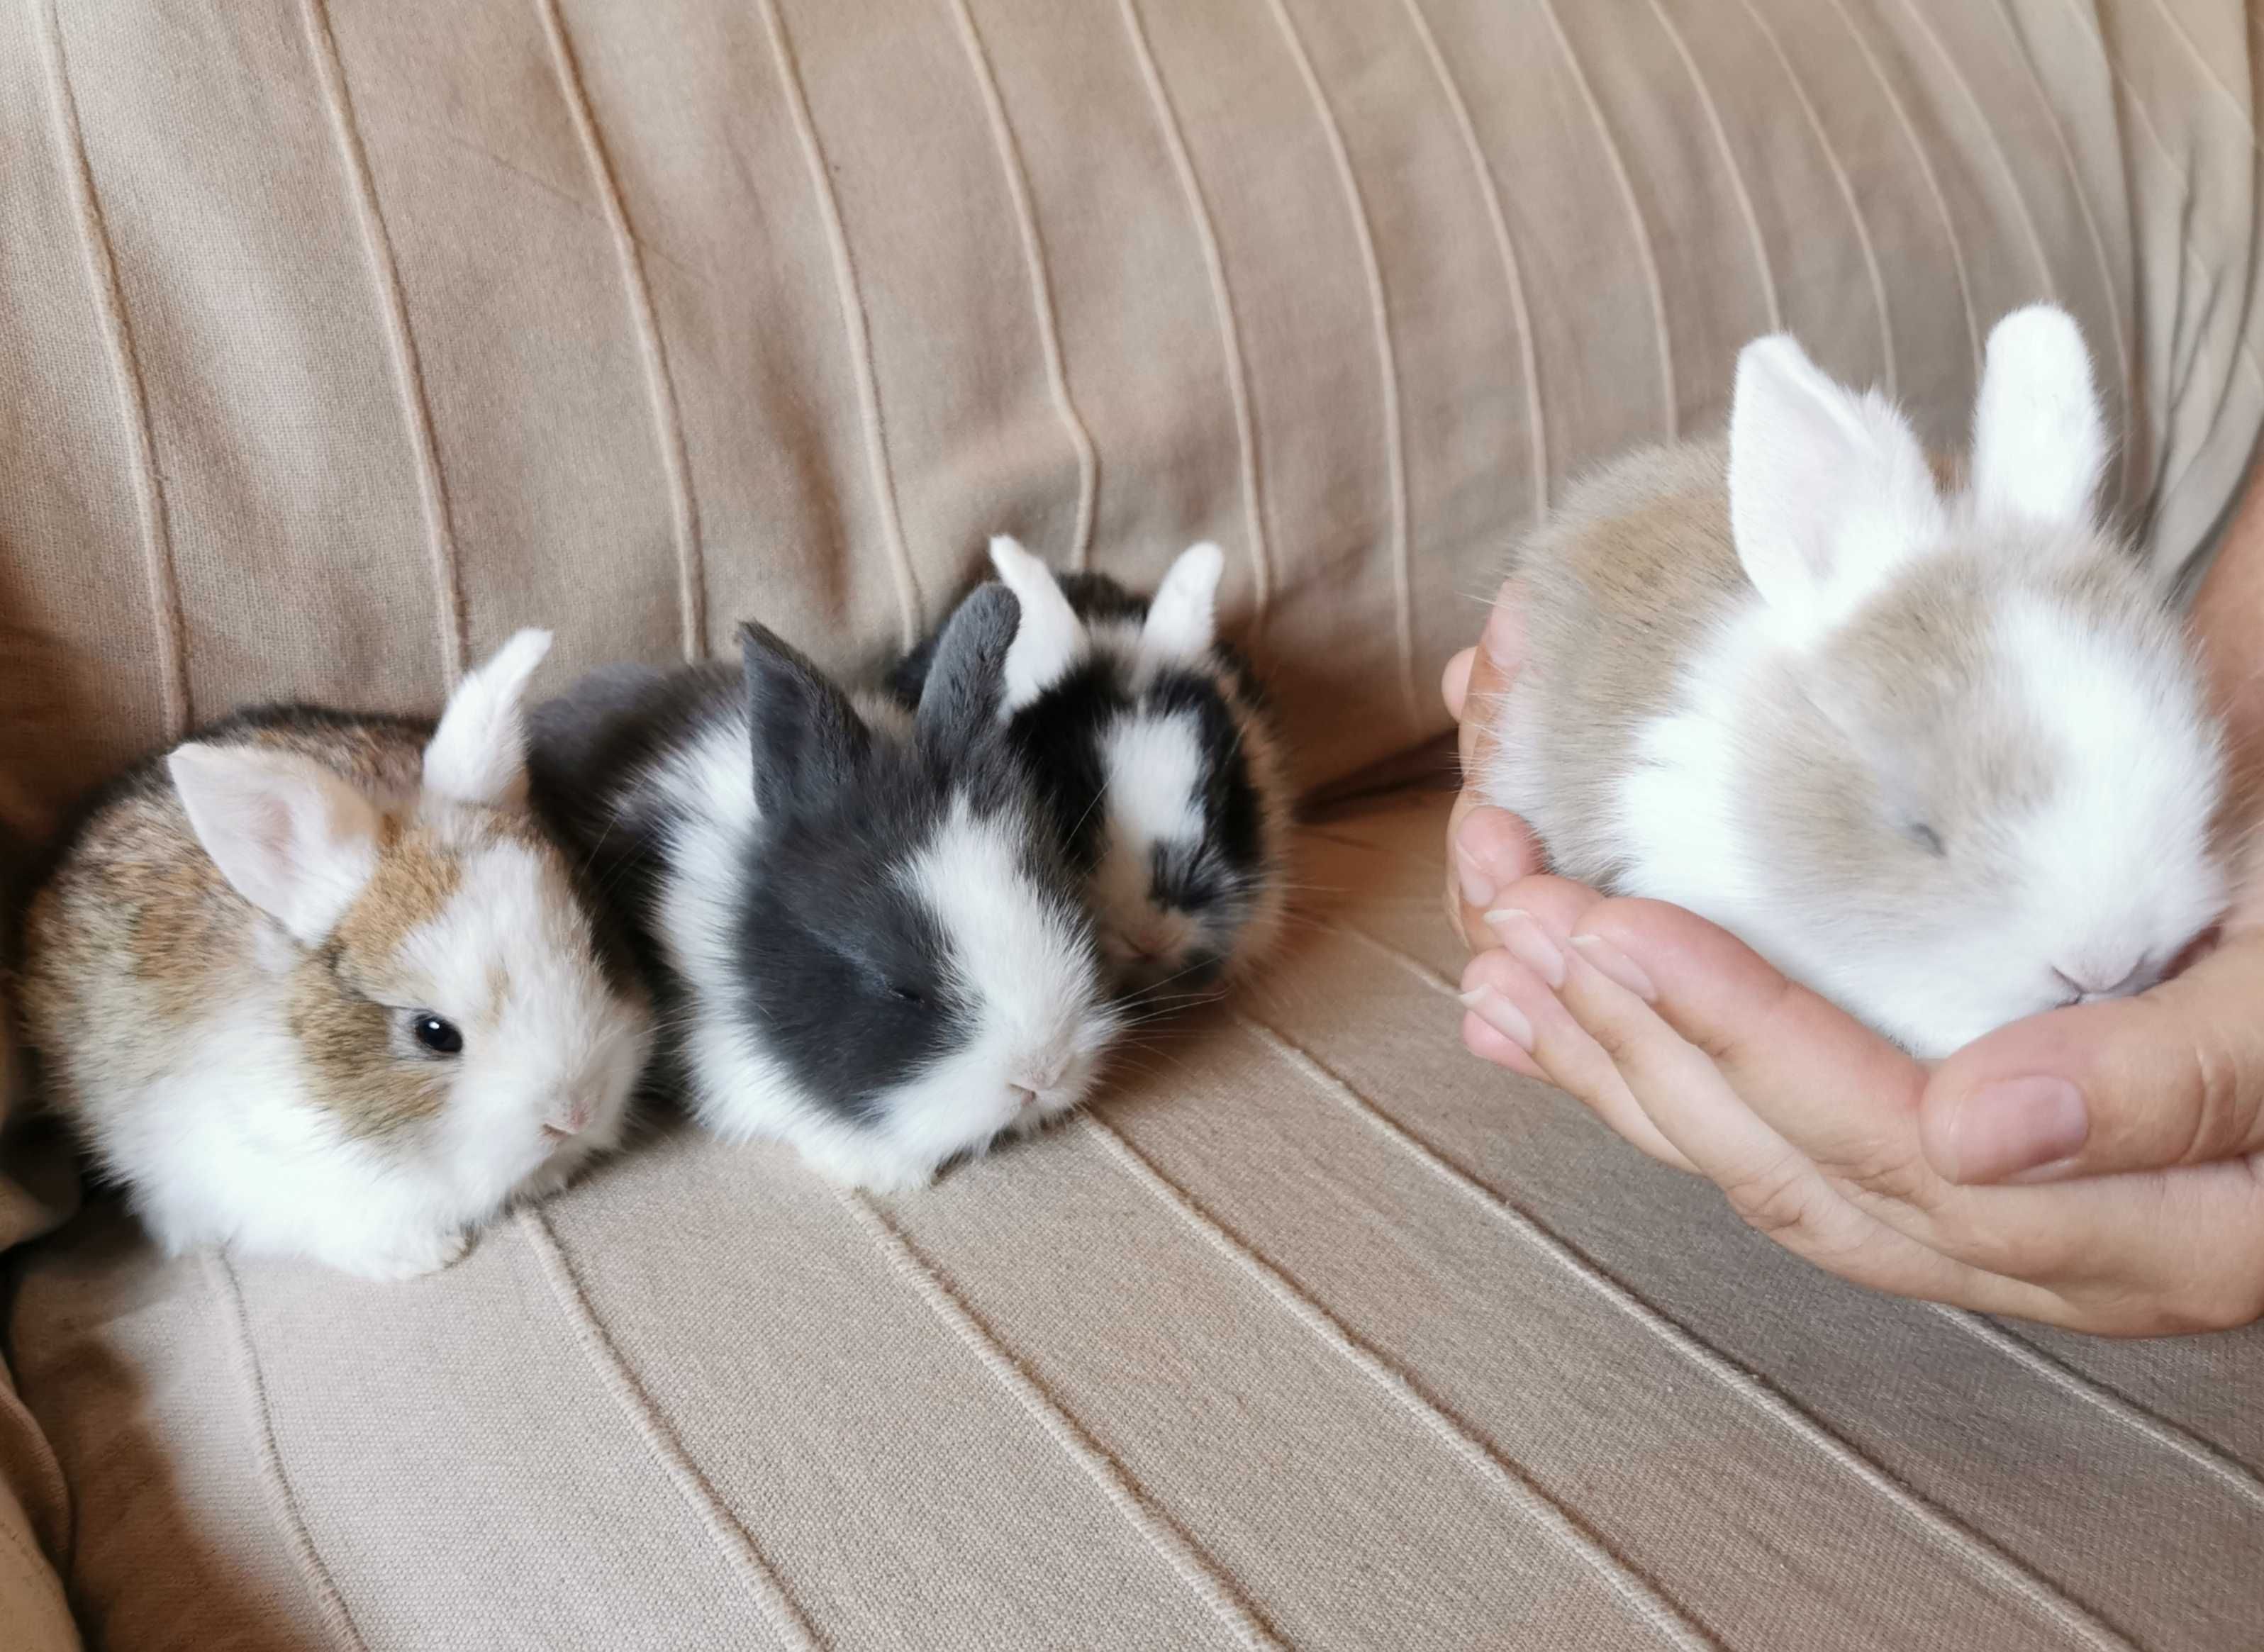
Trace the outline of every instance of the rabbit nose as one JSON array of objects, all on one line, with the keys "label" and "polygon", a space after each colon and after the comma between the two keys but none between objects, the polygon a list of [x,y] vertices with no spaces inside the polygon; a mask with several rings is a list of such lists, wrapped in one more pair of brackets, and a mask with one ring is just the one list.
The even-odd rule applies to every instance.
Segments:
[{"label": "rabbit nose", "polygon": [[546,1119],[542,1127],[546,1135],[560,1141],[569,1139],[584,1130],[589,1124],[591,1111],[587,1102],[577,1101],[569,1107],[554,1111]]},{"label": "rabbit nose", "polygon": [[[2152,957],[2144,955],[2117,976],[2110,967],[2083,969],[2072,972],[2054,966],[2053,974],[2072,990],[2076,1000],[2093,1000],[2115,998],[2140,992],[2153,982]],[[2102,985],[2095,983],[2111,981],[2112,984]]]},{"label": "rabbit nose", "polygon": [[1010,1085],[1010,1092],[1015,1101],[1019,1110],[1027,1112],[1035,1107],[1040,1100],[1039,1090],[1034,1088],[1020,1084]]}]

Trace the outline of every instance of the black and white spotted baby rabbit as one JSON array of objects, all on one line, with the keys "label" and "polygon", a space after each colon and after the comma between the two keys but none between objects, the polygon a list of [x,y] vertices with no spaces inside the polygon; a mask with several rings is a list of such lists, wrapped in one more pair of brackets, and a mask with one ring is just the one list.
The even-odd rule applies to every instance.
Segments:
[{"label": "black and white spotted baby rabbit", "polygon": [[[1215,610],[1223,558],[1215,544],[1197,544],[1177,558],[1151,599],[1097,573],[1057,576],[1012,539],[991,540],[992,565],[1021,608],[997,714],[1042,798],[1068,859],[1085,883],[1114,986],[1153,1000],[1201,994],[1245,970],[1274,946],[1283,923],[1288,815],[1281,750],[1265,697],[1245,659],[1216,636]],[[936,643],[930,638],[891,670],[889,688],[907,702],[918,699]]]}]

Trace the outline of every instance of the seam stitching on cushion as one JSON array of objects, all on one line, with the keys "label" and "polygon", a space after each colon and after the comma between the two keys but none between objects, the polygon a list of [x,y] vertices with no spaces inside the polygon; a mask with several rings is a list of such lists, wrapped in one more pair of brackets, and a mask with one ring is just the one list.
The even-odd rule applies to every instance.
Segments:
[{"label": "seam stitching on cushion", "polygon": [[2013,200],[2046,294],[2054,302],[2061,301],[2058,287],[2034,213],[2005,143],[1963,66],[1914,0],[1903,0],[1903,8],[1940,59],[1986,141]]},{"label": "seam stitching on cushion", "polygon": [[1457,996],[1460,989],[1448,977],[1412,954],[1386,942],[1350,924],[1323,922],[1317,926],[1325,933],[1342,933],[1379,953],[1421,984],[1443,996]]},{"label": "seam stitching on cushion", "polygon": [[1542,8],[1600,138],[1633,231],[1638,255],[1647,279],[1661,375],[1665,417],[1665,438],[1672,442],[1680,437],[1679,396],[1661,273],[1651,230],[1641,209],[1623,152],[1557,11],[1555,0],[1542,0]]},{"label": "seam stitching on cushion", "polygon": [[2254,1507],[2264,1510],[2264,1479],[2232,1455],[2195,1433],[2158,1416],[2007,1330],[1987,1317],[1932,1302],[1934,1311],[2064,1393],[2103,1412],[2159,1446],[2179,1456],[2226,1486],[2237,1496]]},{"label": "seam stitching on cushion", "polygon": [[2107,1652],[2138,1652],[2133,1644],[1990,1540],[1919,1495],[1760,1376],[1739,1366],[1684,1324],[1656,1308],[1520,1206],[1460,1169],[1298,1046],[1271,1027],[1237,1011],[1233,1018],[1311,1083],[1498,1221],[1580,1285],[1595,1293],[1680,1356],[1831,1460],[1908,1518],[1938,1547],[1969,1561],[1974,1569],[2055,1623]]},{"label": "seam stitching on cushion", "polygon": [[1769,330],[1782,331],[1783,323],[1779,289],[1753,199],[1741,167],[1731,147],[1717,99],[1680,30],[1674,25],[1660,0],[1651,0],[1651,10],[1680,59],[1696,92],[1722,156],[1747,228],[1763,289]]},{"label": "seam stitching on cushion", "polygon": [[77,223],[85,272],[100,322],[127,450],[156,650],[161,706],[170,739],[185,734],[193,714],[187,673],[187,624],[178,576],[163,477],[157,465],[147,391],[123,299],[122,288],[64,60],[55,0],[30,0],[60,156]]},{"label": "seam stitching on cushion", "polygon": [[[2101,62],[2165,166],[2179,175],[2186,186],[2186,207],[2190,207],[2192,179],[2190,172],[2178,163],[2155,126],[2142,98],[2119,71],[2104,34],[2094,20],[2086,21],[2076,0],[2064,0],[2079,25],[2100,51]],[[2167,477],[2155,496],[2149,518],[2158,522],[2165,508],[2186,482],[2210,447],[2210,438],[2199,441],[2174,477]],[[2264,365],[2260,366],[2250,328],[2245,322],[2235,328],[2238,361],[2246,365],[2260,387],[2264,387]],[[2181,276],[2188,267],[2211,268],[2196,250],[2191,236],[2189,211],[2181,211],[2180,221],[2184,264],[2181,265]],[[2231,393],[2231,376],[2229,373],[2216,410],[2220,415]],[[2170,431],[2166,417],[2159,424],[2166,449]],[[2221,430],[2224,422],[2219,417],[2210,420],[2212,436]],[[2181,308],[2185,289],[2181,286]]]},{"label": "seam stitching on cushion", "polygon": [[1263,630],[1273,595],[1270,555],[1263,524],[1260,465],[1238,322],[1211,212],[1201,191],[1178,116],[1170,99],[1134,0],[1118,0],[1127,32],[1195,230],[1211,287],[1242,467],[1245,526],[1253,578],[1252,632]]},{"label": "seam stitching on cushion", "polygon": [[1125,1467],[1050,1395],[867,1196],[853,1189],[837,1187],[835,1192],[888,1262],[1049,1437],[1068,1454],[1114,1508],[1244,1645],[1266,1652],[1281,1652],[1282,1644],[1238,1586],[1145,1491]]},{"label": "seam stitching on cushion", "polygon": [[205,1265],[227,1323],[229,1341],[254,1437],[259,1476],[312,1601],[333,1643],[366,1652],[366,1646],[332,1576],[316,1548],[282,1463],[268,1395],[250,1331],[247,1308],[234,1268],[222,1250],[207,1250]]},{"label": "seam stitching on cushion", "polygon": [[1784,73],[1836,183],[1841,199],[1849,212],[1872,287],[1878,318],[1885,379],[1883,389],[1890,401],[1898,395],[1897,354],[1884,281],[1874,242],[1850,178],[1787,50],[1752,0],[1742,0],[1745,9],[1769,46]]},{"label": "seam stitching on cushion", "polygon": [[2202,76],[2220,95],[2231,109],[2238,122],[2249,138],[2252,149],[2259,148],[2259,134],[2250,112],[2243,107],[2238,95],[2230,85],[2217,76],[2210,61],[2172,8],[2165,4],[2163,0],[2154,0],[2154,9],[2170,26],[2202,72]]},{"label": "seam stitching on cushion", "polygon": [[1895,91],[1883,63],[1849,12],[1844,0],[1832,0],[1833,9],[1874,79],[1910,147],[1948,241],[1969,340],[1969,355],[1977,385],[1982,359],[1981,336],[1972,299],[1966,261],[1945,193],[1905,104]]},{"label": "seam stitching on cushion", "polygon": [[2117,355],[2123,411],[2122,451],[2117,470],[2117,510],[2126,507],[2131,489],[2131,469],[2141,451],[2130,428],[2137,417],[2138,385],[2120,296],[2106,244],[2064,126],[2007,8],[2008,0],[1995,0],[1993,10],[2024,72],[2056,142],[2099,268]]},{"label": "seam stitching on cushion", "polygon": [[853,256],[791,42],[775,0],[758,1],[824,229],[836,279],[837,300],[844,321],[867,452],[870,477],[897,587],[902,616],[902,641],[909,649],[919,638],[922,600],[901,518],[871,347],[870,327]]},{"label": "seam stitching on cushion", "polygon": [[643,369],[648,400],[670,505],[671,525],[678,559],[682,646],[686,663],[698,663],[707,653],[707,592],[701,529],[678,397],[643,261],[556,0],[536,0],[553,59],[555,77],[576,132],[612,238]]},{"label": "seam stitching on cushion", "polygon": [[1065,432],[1077,455],[1079,478],[1078,504],[1071,547],[1070,564],[1080,572],[1089,568],[1098,483],[1098,458],[1091,435],[1076,406],[1068,383],[1050,277],[1020,145],[1006,115],[992,63],[966,0],[952,0],[953,10],[980,92],[1016,219],[1030,284],[1048,387]]},{"label": "seam stitching on cushion", "polygon": [[1416,681],[1411,555],[1407,471],[1397,359],[1382,269],[1368,207],[1338,119],[1284,0],[1268,2],[1309,95],[1343,189],[1361,262],[1375,330],[1388,487],[1397,632],[1404,698],[1410,725],[1419,736],[1429,733]]},{"label": "seam stitching on cushion", "polygon": [[1444,59],[1419,0],[1404,0],[1404,9],[1450,109],[1474,173],[1506,281],[1510,303],[1519,337],[1522,376],[1526,386],[1534,519],[1537,525],[1548,513],[1550,489],[1545,419],[1540,392],[1536,344],[1523,285],[1521,270],[1509,231],[1498,180],[1484,154],[1469,107]]},{"label": "seam stitching on cushion", "polygon": [[685,1450],[603,1324],[543,1212],[522,1206],[515,1214],[519,1228],[586,1359],[654,1460],[705,1529],[780,1640],[799,1652],[817,1652],[820,1643],[802,1610],[787,1593],[774,1569]]},{"label": "seam stitching on cushion", "polygon": [[1155,1197],[1173,1210],[1215,1250],[1252,1278],[1277,1305],[1411,1414],[1420,1424],[1522,1515],[1587,1567],[1636,1619],[1651,1627],[1671,1646],[1703,1651],[1719,1645],[1597,1533],[1420,1389],[1407,1375],[1353,1335],[1320,1303],[1222,1225],[1095,1112],[1080,1120],[1110,1156]]},{"label": "seam stitching on cushion", "polygon": [[352,113],[350,96],[323,0],[301,0],[301,16],[309,51],[349,188],[395,374],[396,396],[410,442],[438,595],[442,667],[451,690],[463,674],[468,644],[467,617],[457,547],[419,358],[407,315],[405,296],[376,196],[374,176]]}]

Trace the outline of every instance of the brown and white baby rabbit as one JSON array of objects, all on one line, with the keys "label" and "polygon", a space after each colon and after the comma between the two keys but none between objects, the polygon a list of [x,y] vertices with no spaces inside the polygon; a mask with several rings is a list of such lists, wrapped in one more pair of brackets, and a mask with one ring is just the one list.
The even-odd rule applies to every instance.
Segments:
[{"label": "brown and white baby rabbit", "polygon": [[1675,902],[1731,929],[1782,969],[1925,1058],[1936,1057],[2001,1025],[2061,1004],[2143,990],[2221,913],[2228,880],[2212,822],[2224,784],[2220,735],[2180,620],[2094,513],[2108,439],[2080,333],[2064,311],[2036,305],[2006,315],[1989,336],[1967,481],[1945,496],[1909,423],[1885,400],[1835,384],[1785,335],[1756,340],[1740,356],[1728,438],[1630,454],[1583,482],[1517,554],[1531,637],[1527,668],[1498,710],[1502,757],[1479,781],[1490,800],[1528,818],[1560,872],[1614,891]]},{"label": "brown and white baby rabbit", "polygon": [[510,1199],[549,1192],[617,1140],[651,1039],[647,1004],[610,973],[570,863],[527,810],[522,698],[550,635],[522,630],[458,687],[438,721],[287,706],[242,712],[128,772],[99,795],[29,906],[23,940],[23,1013],[47,1096],[167,1252],[217,1243],[245,1253],[299,1254],[369,1279],[400,1279],[446,1266]]}]

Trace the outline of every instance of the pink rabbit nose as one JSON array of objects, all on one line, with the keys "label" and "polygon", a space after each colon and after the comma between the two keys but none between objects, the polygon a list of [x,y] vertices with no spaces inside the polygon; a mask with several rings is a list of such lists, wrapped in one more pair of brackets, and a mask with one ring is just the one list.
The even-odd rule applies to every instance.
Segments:
[{"label": "pink rabbit nose", "polygon": [[1015,1084],[1009,1087],[1019,1110],[1027,1111],[1034,1108],[1039,1104],[1040,1097],[1038,1090],[1026,1085]]},{"label": "pink rabbit nose", "polygon": [[561,1141],[570,1139],[587,1127],[590,1118],[590,1111],[586,1104],[577,1103],[561,1112],[554,1112],[544,1123],[542,1127],[546,1135]]},{"label": "pink rabbit nose", "polygon": [[[2093,1001],[2123,996],[2141,991],[2152,983],[2151,958],[2143,956],[2117,977],[2109,967],[2071,972],[2054,966],[2053,974],[2072,990],[2075,1001]],[[2112,985],[2093,984],[2111,980]]]}]

